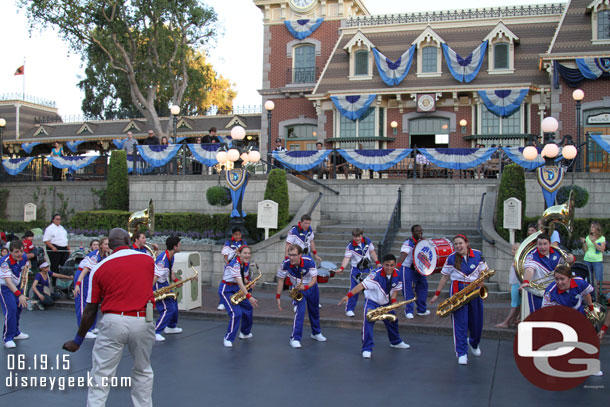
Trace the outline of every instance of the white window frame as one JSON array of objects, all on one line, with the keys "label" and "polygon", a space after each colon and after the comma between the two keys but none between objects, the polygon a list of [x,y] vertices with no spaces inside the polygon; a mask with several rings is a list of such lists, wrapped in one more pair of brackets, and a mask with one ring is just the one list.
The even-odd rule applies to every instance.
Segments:
[{"label": "white window frame", "polygon": [[[412,44],[417,46],[417,70],[416,77],[440,77],[442,74],[442,53],[441,44],[445,42],[431,27],[427,27],[415,40]],[[437,67],[436,72],[422,72],[423,52],[423,48],[430,46],[436,47],[437,53]]]},{"label": "white window frame", "polygon": [[587,9],[591,11],[592,42],[593,45],[599,45],[610,44],[610,38],[598,39],[598,13],[602,11],[610,11],[610,0],[597,0],[590,3]]},{"label": "white window frame", "polygon": [[[343,49],[349,53],[349,68],[348,79],[357,81],[360,80],[372,80],[373,76],[373,54],[372,50],[374,46],[361,31],[358,31],[346,45]],[[368,71],[366,75],[355,75],[355,55],[356,51],[360,51],[363,50],[368,50]]]},{"label": "white window frame", "polygon": [[[378,137],[380,130],[379,122],[380,116],[380,108],[384,108],[383,112],[384,116],[384,123],[388,122],[387,121],[387,111],[388,109],[383,106],[370,106],[369,108],[375,109],[374,116],[374,125],[375,125],[373,133],[375,135],[372,137]],[[340,140],[344,138],[340,136],[341,132],[341,120],[342,114],[335,108],[333,109],[334,115],[334,124],[335,132],[333,135],[333,139],[336,139]],[[355,122],[356,126],[356,138],[360,138],[359,131],[360,118]],[[387,137],[387,129],[385,125],[383,129],[383,137]],[[365,137],[370,137],[368,136],[362,136]]]},{"label": "white window frame", "polygon": [[[315,83],[317,79],[316,76],[316,55],[317,57],[316,49],[316,45],[308,42],[304,42],[294,45],[293,48],[292,56],[292,61],[291,84],[299,84],[297,85]],[[314,80],[311,82],[295,82],[295,69],[301,69],[295,67],[296,59],[296,53],[297,49],[301,47],[306,47],[304,46],[308,47],[313,48],[314,52],[313,57],[313,61],[314,63],[312,68],[314,72],[313,75]]]},{"label": "white window frame", "polygon": [[[478,104],[477,125],[477,131],[476,135],[484,134],[482,132],[482,121],[483,109],[487,110],[493,115],[494,113],[490,111],[483,103]],[[519,127],[519,133],[524,134],[525,132],[525,125],[524,121],[525,117],[525,111],[526,103],[522,103],[519,109],[520,120]],[[496,116],[499,120],[499,128],[498,135],[503,135],[503,121],[507,119],[507,118]],[[514,134],[512,133],[506,133],[509,134]]]},{"label": "white window frame", "polygon": [[[485,38],[484,40],[488,40],[487,54],[488,60],[488,68],[487,72],[494,75],[499,74],[513,74],[515,71],[514,65],[515,53],[515,44],[519,42],[519,38],[500,21],[494,28]],[[494,65],[495,63],[494,46],[499,43],[509,43],[508,53],[509,51],[508,60],[508,68],[504,68],[496,69]]]}]

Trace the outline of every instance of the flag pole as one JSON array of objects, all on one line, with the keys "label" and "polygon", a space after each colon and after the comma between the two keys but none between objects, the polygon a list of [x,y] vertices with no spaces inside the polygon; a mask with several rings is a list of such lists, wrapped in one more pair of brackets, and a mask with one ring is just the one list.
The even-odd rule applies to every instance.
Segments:
[{"label": "flag pole", "polygon": [[25,56],[24,58],[23,67],[22,84],[22,98],[24,102],[25,100]]}]

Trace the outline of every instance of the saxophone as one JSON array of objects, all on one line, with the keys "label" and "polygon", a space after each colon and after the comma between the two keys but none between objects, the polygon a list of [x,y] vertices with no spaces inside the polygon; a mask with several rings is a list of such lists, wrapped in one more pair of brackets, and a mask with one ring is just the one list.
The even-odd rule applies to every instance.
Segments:
[{"label": "saxophone", "polygon": [[487,298],[488,294],[488,289],[485,287],[477,287],[486,279],[495,274],[495,270],[491,269],[483,271],[477,279],[455,294],[441,303],[439,305],[437,309],[436,314],[441,317],[445,317],[468,303],[479,296],[483,299]]},{"label": "saxophone", "polygon": [[187,282],[191,280],[198,279],[198,271],[192,266],[191,266],[195,272],[195,274],[188,278],[171,284],[167,286],[154,291],[153,293],[155,301],[161,301],[170,298],[176,300],[178,294],[171,291],[174,288]]},{"label": "saxophone", "polygon": [[366,317],[369,322],[374,322],[384,320],[390,320],[390,322],[395,322],[397,318],[395,314],[390,314],[389,312],[402,306],[417,301],[417,296],[412,299],[408,300],[399,302],[386,306],[376,308],[371,310],[366,313]]},{"label": "saxophone", "polygon": [[[234,294],[230,297],[230,301],[233,305],[237,305],[243,301],[246,297],[246,294],[244,294],[243,290],[240,289],[239,291]],[[262,276],[262,272],[260,270],[256,264],[257,272],[258,270],[258,276],[247,284],[245,286],[246,291],[250,290]]]}]

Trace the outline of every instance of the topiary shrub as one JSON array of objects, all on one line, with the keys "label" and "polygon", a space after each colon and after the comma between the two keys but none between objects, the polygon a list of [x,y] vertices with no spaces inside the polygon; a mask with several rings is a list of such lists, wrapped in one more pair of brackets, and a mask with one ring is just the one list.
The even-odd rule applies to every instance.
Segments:
[{"label": "topiary shrub", "polygon": [[10,191],[7,189],[0,189],[0,219],[4,219],[7,217],[6,210],[8,202],[8,199]]},{"label": "topiary shrub", "polygon": [[508,241],[509,239],[509,231],[503,228],[503,204],[506,199],[513,197],[519,199],[522,203],[522,220],[525,217],[526,203],[525,177],[523,168],[516,164],[510,164],[504,167],[498,193],[496,213],[496,230],[498,234]]},{"label": "topiary shrub", "polygon": [[574,191],[574,195],[575,205],[576,208],[582,208],[587,204],[589,197],[588,191],[584,188],[580,186],[576,185],[570,185],[566,186],[559,187],[556,198],[557,204],[562,204],[566,202],[569,197],[570,191]]},{"label": "topiary shrub", "polygon": [[231,194],[229,188],[222,186],[214,186],[207,189],[206,198],[209,204],[213,206],[217,206],[220,207],[228,205],[232,202]]},{"label": "topiary shrub", "polygon": [[289,201],[288,188],[285,171],[280,169],[273,169],[269,174],[264,195],[264,200],[271,200],[278,203],[278,229],[282,229],[289,221]]},{"label": "topiary shrub", "polygon": [[106,205],[108,210],[129,210],[129,195],[128,176],[126,152],[122,150],[114,150],[111,154],[108,170],[106,194]]}]

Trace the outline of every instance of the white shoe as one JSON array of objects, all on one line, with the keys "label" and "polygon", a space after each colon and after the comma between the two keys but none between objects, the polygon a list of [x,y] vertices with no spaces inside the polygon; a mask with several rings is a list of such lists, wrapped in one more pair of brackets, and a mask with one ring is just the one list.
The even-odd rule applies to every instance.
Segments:
[{"label": "white shoe", "polygon": [[345,314],[346,316],[351,317],[355,317],[355,313],[354,312],[350,310],[351,311],[347,311]]},{"label": "white shoe", "polygon": [[15,342],[11,340],[4,343],[4,347],[8,349],[15,348],[16,348],[16,346]]},{"label": "white shoe", "polygon": [[371,357],[371,352],[369,351],[363,351],[362,353],[362,357],[366,359],[370,359]]},{"label": "white shoe", "polygon": [[424,311],[426,312],[421,313],[417,312],[417,315],[420,316],[425,316],[430,315],[430,311],[428,310]]},{"label": "white shoe", "polygon": [[407,319],[414,319],[414,317],[413,313],[407,313],[406,316]]},{"label": "white shoe", "polygon": [[166,340],[165,337],[164,337],[160,334],[156,334],[155,336],[155,340],[159,342],[165,341]]},{"label": "white shoe", "polygon": [[315,335],[313,334],[311,334],[311,338],[315,340],[320,342],[324,342],[328,340],[320,333]]},{"label": "white shoe", "polygon": [[44,310],[45,308],[43,304],[39,302],[38,304],[37,302],[37,305],[39,309],[40,310]]},{"label": "white shoe", "polygon": [[390,344],[391,349],[392,348],[405,349],[411,348],[409,347],[411,346],[401,341],[400,343],[396,344]]},{"label": "white shoe", "polygon": [[164,333],[167,334],[178,334],[183,332],[183,329],[178,327],[170,328],[171,327],[167,327],[164,329]]},{"label": "white shoe", "polygon": [[462,365],[466,365],[468,362],[468,360],[467,355],[463,355],[458,358],[458,364]]},{"label": "white shoe", "polygon": [[99,333],[99,329],[97,328],[96,328],[91,331],[91,332],[97,335]]},{"label": "white shoe", "polygon": [[29,300],[28,299],[27,306],[27,310],[29,311],[33,311],[33,305],[31,301]]},{"label": "white shoe", "polygon": [[224,304],[220,303],[217,307],[217,310],[225,310],[225,308]]},{"label": "white shoe", "polygon": [[98,336],[97,335],[91,332],[87,332],[85,336],[86,339],[94,339]]},{"label": "white shoe", "polygon": [[603,376],[603,371],[600,370],[600,371],[595,374],[592,375],[594,376]]},{"label": "white shoe", "polygon": [[29,338],[29,335],[25,333],[21,332],[23,333],[21,333],[13,338],[15,340],[24,340]]},{"label": "white shoe", "polygon": [[319,304],[319,308],[322,308],[322,304]]},{"label": "white shoe", "polygon": [[248,339],[253,337],[253,335],[254,334],[250,333],[246,335],[244,335],[244,334],[240,332],[239,334],[239,338],[242,339]]},{"label": "white shoe", "polygon": [[224,338],[223,343],[224,347],[231,348],[232,346],[232,342],[225,339]]},{"label": "white shoe", "polygon": [[470,350],[474,356],[480,356],[481,354],[481,352],[480,347],[474,348],[471,344],[469,339],[467,339],[468,346]]},{"label": "white shoe", "polygon": [[290,346],[293,348],[301,348],[301,344],[300,341],[290,339]]}]

